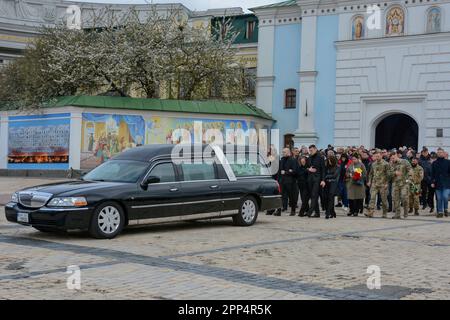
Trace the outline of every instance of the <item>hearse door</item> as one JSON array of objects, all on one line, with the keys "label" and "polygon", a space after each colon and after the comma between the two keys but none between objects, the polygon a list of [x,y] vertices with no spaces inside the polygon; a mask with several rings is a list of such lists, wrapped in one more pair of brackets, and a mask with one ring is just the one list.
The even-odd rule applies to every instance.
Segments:
[{"label": "hearse door", "polygon": [[183,201],[184,202],[182,215],[186,215],[206,213],[217,213],[218,216],[223,209],[221,189],[220,181],[217,177],[216,169],[214,163],[205,163],[207,162],[198,163],[192,162],[194,163],[183,163],[179,165],[182,176],[181,184]]},{"label": "hearse door", "polygon": [[135,199],[134,198],[133,205],[134,215],[139,219],[161,218],[166,217],[177,216],[181,214],[181,209],[180,198],[181,190],[179,181],[177,181],[177,176],[174,165],[170,162],[161,162],[154,165],[146,177],[159,177],[159,182],[149,183],[146,189],[142,187]]}]

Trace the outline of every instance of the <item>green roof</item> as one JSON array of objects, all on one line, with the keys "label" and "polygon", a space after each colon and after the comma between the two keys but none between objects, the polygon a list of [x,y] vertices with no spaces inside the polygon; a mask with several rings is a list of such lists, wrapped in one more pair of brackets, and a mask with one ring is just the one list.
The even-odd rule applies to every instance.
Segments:
[{"label": "green roof", "polygon": [[288,0],[282,2],[271,4],[257,7],[251,8],[248,10],[262,9],[267,9],[271,8],[284,7],[297,5],[297,0]]},{"label": "green roof", "polygon": [[121,97],[105,96],[66,96],[53,99],[42,107],[48,108],[72,106],[79,107],[122,109],[149,111],[180,112],[206,114],[239,115],[242,116],[251,116],[273,121],[273,118],[262,110],[252,105],[240,103],[228,103],[217,101],[197,101],[175,100],[153,99]]}]

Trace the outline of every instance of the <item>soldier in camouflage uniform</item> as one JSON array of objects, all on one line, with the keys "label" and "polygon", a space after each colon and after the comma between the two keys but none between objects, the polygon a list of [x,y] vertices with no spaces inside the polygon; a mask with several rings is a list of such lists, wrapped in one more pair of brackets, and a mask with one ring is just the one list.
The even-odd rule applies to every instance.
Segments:
[{"label": "soldier in camouflage uniform", "polygon": [[377,194],[380,194],[382,203],[383,214],[383,218],[387,218],[387,207],[388,203],[387,198],[387,190],[390,177],[390,167],[388,163],[383,159],[381,154],[379,150],[376,150],[373,156],[375,161],[372,163],[368,181],[368,185],[370,188],[370,195],[369,212],[365,216],[372,218],[374,213],[375,202],[376,200]]},{"label": "soldier in camouflage uniform", "polygon": [[418,163],[418,159],[414,157],[411,162],[412,168],[412,174],[410,187],[409,202],[409,213],[412,213],[414,208],[414,214],[419,216],[419,199],[421,191],[421,183],[423,179],[424,175],[424,171],[422,167]]},{"label": "soldier in camouflage uniform", "polygon": [[409,201],[409,197],[411,173],[412,166],[408,161],[401,158],[402,154],[399,150],[398,152],[391,155],[391,160],[390,164],[392,181],[392,194],[394,205],[395,215],[393,219],[401,219],[401,207],[403,204],[404,214],[404,218],[408,218]]}]

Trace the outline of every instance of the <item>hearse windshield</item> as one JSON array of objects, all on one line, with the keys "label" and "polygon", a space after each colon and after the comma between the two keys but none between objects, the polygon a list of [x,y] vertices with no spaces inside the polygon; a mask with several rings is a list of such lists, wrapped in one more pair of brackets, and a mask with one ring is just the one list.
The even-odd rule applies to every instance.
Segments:
[{"label": "hearse windshield", "polygon": [[82,178],[82,180],[91,181],[121,182],[128,183],[136,183],[139,178],[144,174],[149,165],[147,162],[136,161],[126,160],[111,160],[102,164],[91,171]]}]

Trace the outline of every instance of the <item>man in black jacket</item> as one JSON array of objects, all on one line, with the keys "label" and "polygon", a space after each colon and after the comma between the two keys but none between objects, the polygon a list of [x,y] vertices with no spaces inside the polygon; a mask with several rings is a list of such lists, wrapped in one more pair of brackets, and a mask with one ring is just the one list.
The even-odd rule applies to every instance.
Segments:
[{"label": "man in black jacket", "polygon": [[432,181],[431,180],[431,167],[432,169],[431,157],[426,147],[423,147],[419,160],[419,165],[423,168],[424,172],[424,177],[421,184],[421,202],[424,210],[427,206],[430,207],[430,213],[434,212],[434,190],[431,186]]},{"label": "man in black jacket", "polygon": [[[309,147],[310,156],[307,161],[308,179],[308,184],[309,198],[311,199],[311,203],[307,215],[309,217],[320,218],[320,212],[318,200],[320,188],[325,186],[325,165],[324,158],[320,154],[314,144]],[[316,214],[312,215],[314,211]]]},{"label": "man in black jacket", "polygon": [[289,148],[285,148],[282,152],[282,157],[280,161],[279,172],[279,181],[281,186],[282,192],[282,199],[283,211],[287,211],[288,201],[291,208],[291,216],[295,215],[298,197],[298,191],[296,178],[297,172],[297,162],[292,156],[291,152]]}]

